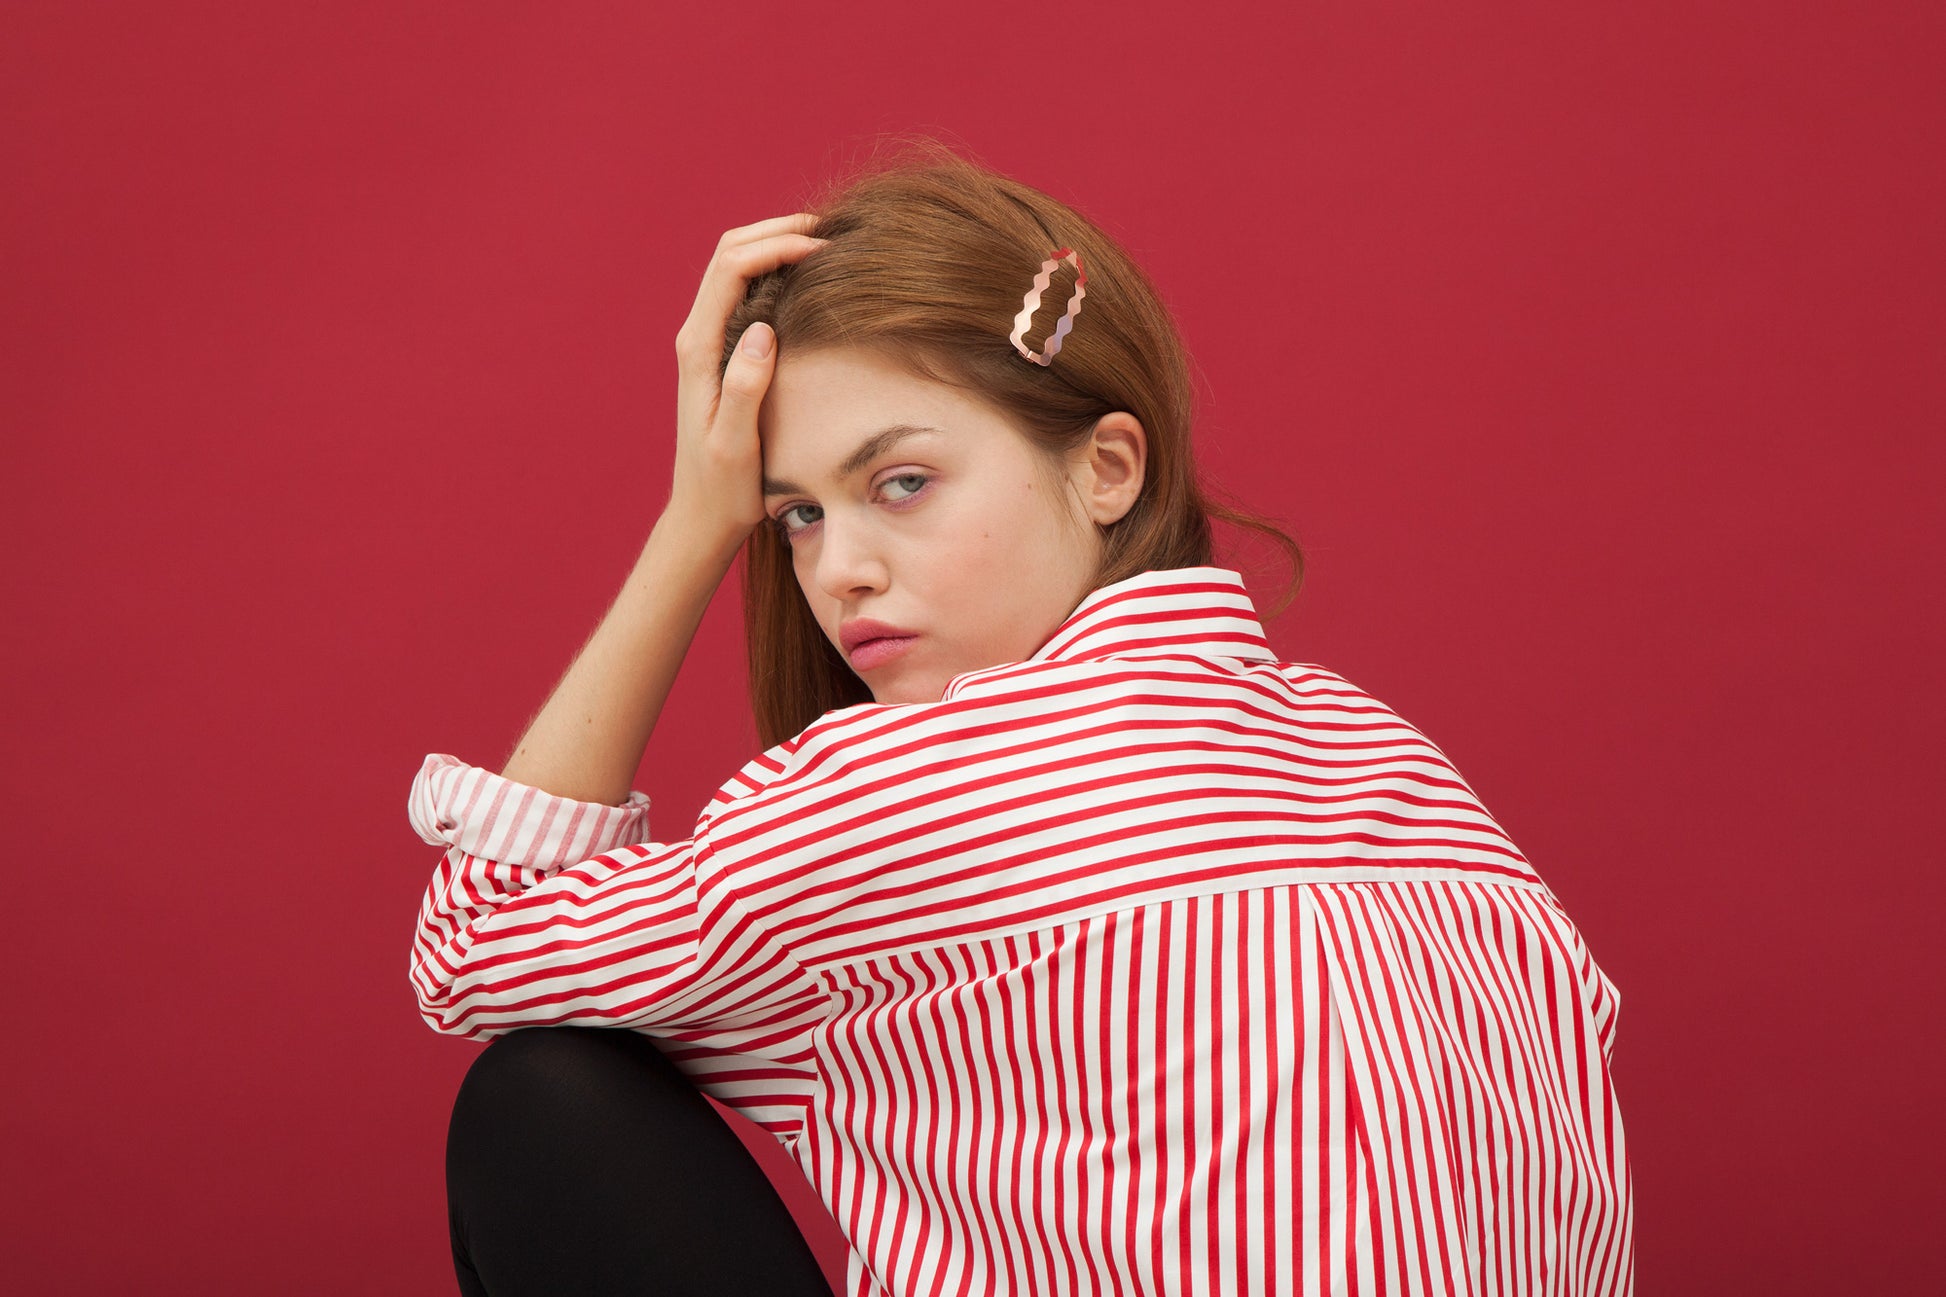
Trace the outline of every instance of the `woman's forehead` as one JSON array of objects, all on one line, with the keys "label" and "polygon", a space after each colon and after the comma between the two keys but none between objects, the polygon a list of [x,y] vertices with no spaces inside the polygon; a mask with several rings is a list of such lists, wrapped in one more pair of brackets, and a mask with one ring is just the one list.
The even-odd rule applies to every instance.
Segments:
[{"label": "woman's forehead", "polygon": [[766,467],[782,474],[840,475],[838,469],[854,460],[862,447],[896,430],[914,430],[909,439],[935,450],[956,442],[967,448],[1008,428],[996,412],[954,386],[921,377],[874,353],[845,349],[825,349],[793,358],[781,357],[760,413],[760,430]]},{"label": "woman's forehead", "polygon": [[778,414],[787,425],[796,423],[790,416],[802,411],[815,411],[830,420],[855,410],[875,418],[889,406],[912,407],[917,413],[972,403],[955,388],[921,376],[879,352],[856,348],[828,347],[802,354],[780,355],[765,402],[766,412]]}]

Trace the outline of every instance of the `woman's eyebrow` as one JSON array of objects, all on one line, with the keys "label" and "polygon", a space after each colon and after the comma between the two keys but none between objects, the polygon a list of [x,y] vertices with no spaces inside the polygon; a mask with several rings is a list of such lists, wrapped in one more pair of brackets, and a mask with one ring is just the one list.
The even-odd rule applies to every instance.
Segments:
[{"label": "woman's eyebrow", "polygon": [[[849,477],[907,437],[923,433],[941,433],[943,429],[922,425],[898,424],[889,426],[867,437],[840,466],[836,475],[840,479]],[[762,482],[762,491],[766,497],[785,494],[806,493],[808,489],[793,482],[765,477]]]}]

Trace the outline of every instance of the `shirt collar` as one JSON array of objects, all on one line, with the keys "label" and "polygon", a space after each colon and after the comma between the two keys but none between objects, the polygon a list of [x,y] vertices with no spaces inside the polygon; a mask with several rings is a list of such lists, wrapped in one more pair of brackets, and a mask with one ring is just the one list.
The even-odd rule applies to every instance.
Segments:
[{"label": "shirt collar", "polygon": [[1030,661],[1089,659],[1141,653],[1169,653],[1263,661],[1275,660],[1253,604],[1237,571],[1208,566],[1146,571],[1088,594]]},{"label": "shirt collar", "polygon": [[[1240,574],[1227,568],[1205,566],[1147,571],[1099,588],[1085,597],[1028,662],[1072,661],[1155,654],[1254,661],[1276,661]],[[964,683],[1020,670],[1018,662],[956,676],[945,691],[944,698],[957,697]]]}]

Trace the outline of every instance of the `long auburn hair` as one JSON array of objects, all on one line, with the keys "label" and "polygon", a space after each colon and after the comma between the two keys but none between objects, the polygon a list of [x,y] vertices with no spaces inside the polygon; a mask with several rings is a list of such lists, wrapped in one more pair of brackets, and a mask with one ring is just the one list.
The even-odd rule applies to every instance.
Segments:
[{"label": "long auburn hair", "polygon": [[[1092,589],[1149,571],[1211,564],[1212,517],[1262,534],[1286,551],[1294,581],[1272,614],[1288,606],[1303,581],[1304,556],[1297,542],[1270,522],[1218,500],[1199,477],[1190,447],[1194,392],[1189,363],[1173,322],[1146,275],[1111,237],[1066,204],[957,153],[933,138],[900,136],[849,179],[834,179],[803,209],[818,216],[811,234],[830,242],[804,258],[755,279],[727,322],[720,374],[744,330],[760,319],[774,328],[780,355],[834,346],[869,347],[924,378],[963,388],[1001,413],[1054,461],[1087,441],[1097,420],[1116,410],[1134,414],[1146,432],[1146,475],[1137,500],[1124,517],[1099,530],[1105,546]],[[797,586],[789,544],[770,525],[759,525],[745,543],[742,585],[750,698],[761,742],[767,748],[801,731],[830,709],[873,701],[869,688],[827,640]],[[1083,308],[1048,367],[1025,360],[1008,339],[1035,275],[1059,247],[1077,250],[1086,279]],[[1075,286],[1075,270],[1060,263],[1024,342],[1042,351]]]}]

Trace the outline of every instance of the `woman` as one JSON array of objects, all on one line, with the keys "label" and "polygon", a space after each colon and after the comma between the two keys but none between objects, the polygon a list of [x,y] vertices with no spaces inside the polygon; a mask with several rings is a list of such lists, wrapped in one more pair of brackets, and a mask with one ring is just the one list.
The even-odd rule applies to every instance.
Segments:
[{"label": "woman", "polygon": [[[471,1068],[454,1110],[447,1165],[456,1266],[465,1292],[824,1292],[815,1263],[761,1173],[700,1095],[705,1092],[780,1138],[850,1241],[850,1292],[1624,1292],[1632,1285],[1631,1181],[1608,1063],[1619,998],[1556,899],[1433,743],[1340,675],[1275,659],[1237,573],[1211,564],[1210,516],[1282,533],[1205,499],[1190,455],[1191,382],[1169,317],[1139,269],[1094,225],[1047,196],[938,149],[868,174],[808,212],[726,233],[679,335],[679,427],[672,492],[627,584],[500,774],[429,755],[410,795],[414,826],[447,849],[426,894],[410,972],[424,1017],[437,1031],[494,1042]],[[686,838],[654,841],[631,777],[706,603],[742,550],[751,692],[766,750],[725,783]]]}]

